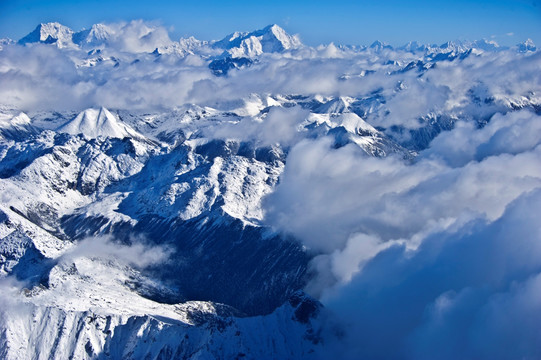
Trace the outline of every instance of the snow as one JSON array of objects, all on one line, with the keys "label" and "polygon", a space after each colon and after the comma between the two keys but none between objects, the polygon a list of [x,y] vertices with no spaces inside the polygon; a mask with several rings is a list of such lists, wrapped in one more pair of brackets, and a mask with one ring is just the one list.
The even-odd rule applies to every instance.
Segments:
[{"label": "snow", "polygon": [[69,28],[59,23],[55,22],[49,23],[43,23],[37,26],[35,30],[19,41],[19,43],[24,44],[36,42],[49,43],[53,43],[60,48],[73,47],[72,37],[74,32]]},{"label": "snow", "polygon": [[129,126],[123,123],[113,115],[110,111],[103,107],[99,109],[86,109],[74,118],[58,128],[57,131],[74,135],[81,134],[91,138],[95,138],[99,136],[117,138],[123,138],[127,137],[138,138],[144,138],[144,136],[138,133]]},{"label": "snow", "polygon": [[74,42],[80,45],[86,46],[90,46],[94,47],[107,44],[107,41],[115,35],[115,31],[112,27],[105,24],[95,24],[88,30],[83,30],[79,32],[74,34]]},{"label": "snow", "polygon": [[0,113],[0,128],[4,128],[15,127],[30,125],[31,121],[31,119],[25,113],[21,112],[13,117],[11,114],[8,114]]},{"label": "snow", "polygon": [[236,32],[227,36],[223,39],[213,43],[214,47],[227,49],[227,53],[233,57],[247,57],[252,58],[265,53],[270,53],[281,52],[301,48],[302,44],[298,36],[292,36],[288,34],[280,27],[274,24],[266,27],[262,29],[247,33]]}]

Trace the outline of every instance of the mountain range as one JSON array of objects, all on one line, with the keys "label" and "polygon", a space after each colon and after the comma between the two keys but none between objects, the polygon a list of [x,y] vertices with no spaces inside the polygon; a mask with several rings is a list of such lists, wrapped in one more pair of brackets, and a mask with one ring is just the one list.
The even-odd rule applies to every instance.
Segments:
[{"label": "mountain range", "polygon": [[[31,75],[15,81],[0,103],[0,358],[159,359],[326,358],[329,344],[340,343],[346,329],[320,301],[319,291],[310,291],[326,253],[293,230],[279,228],[288,214],[275,209],[269,197],[294,176],[288,170],[288,164],[317,166],[318,159],[293,157],[304,146],[322,141],[332,150],[362,159],[390,161],[413,166],[430,153],[433,142],[466,125],[483,130],[496,116],[524,112],[541,114],[539,84],[524,77],[521,87],[483,75],[457,78],[459,73],[478,74],[477,62],[491,64],[486,71],[505,69],[514,77],[514,60],[535,69],[539,55],[531,40],[510,50],[488,41],[450,42],[439,46],[410,43],[397,49],[378,41],[367,47],[329,46],[310,48],[275,24],[253,32],[236,32],[214,42],[190,38],[173,41],[159,28],[137,23],[99,25],[77,32],[57,23],[42,24],[17,42],[3,42],[0,49],[0,73],[7,81],[29,69],[16,70],[18,52],[35,50],[37,60],[66,56],[58,73],[37,73],[51,85],[37,97],[32,86],[23,86]],[[169,106],[160,102],[162,98],[180,99],[184,90],[192,100]],[[292,206],[301,213],[314,211],[294,202],[297,193],[291,192]],[[51,98],[63,107],[52,109],[46,93],[60,89]],[[329,287],[340,285],[342,280],[330,276],[323,282]],[[269,91],[242,93],[254,83]],[[346,166],[326,175],[341,178]],[[64,80],[68,85],[67,100],[63,99]],[[46,105],[31,102],[40,95]],[[296,69],[318,70],[300,75]],[[293,84],[303,81],[301,94]],[[127,102],[114,102],[128,93]],[[345,197],[345,203],[361,201]],[[359,226],[356,233],[369,230]]]}]

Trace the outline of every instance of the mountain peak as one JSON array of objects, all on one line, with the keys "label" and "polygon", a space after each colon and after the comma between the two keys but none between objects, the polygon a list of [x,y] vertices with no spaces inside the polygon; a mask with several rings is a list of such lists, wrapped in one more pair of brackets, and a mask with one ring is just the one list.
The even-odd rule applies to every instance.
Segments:
[{"label": "mountain peak", "polygon": [[[294,35],[289,35],[284,29],[277,25],[273,24],[266,27],[268,37],[263,36],[263,40],[269,41],[269,43],[273,42],[275,43],[271,45],[272,49],[271,51],[279,51],[292,49],[300,47],[302,44],[298,36]],[[263,43],[264,50],[265,52],[265,43]],[[277,43],[274,41],[279,41]]]},{"label": "mountain peak", "polygon": [[237,32],[230,34],[222,39],[213,43],[213,47],[225,49],[233,57],[251,57],[266,53],[279,52],[299,48],[302,44],[298,36],[289,34],[279,26],[275,24],[271,24],[261,29],[250,32]]},{"label": "mountain peak", "polygon": [[100,23],[98,24],[94,24],[91,28],[87,30],[83,30],[78,32],[73,35],[73,41],[80,45],[84,44],[89,45],[100,45],[106,43],[114,34],[114,30],[109,26],[105,24]]},{"label": "mountain peak", "polygon": [[133,129],[116,118],[110,111],[103,107],[99,108],[100,109],[92,108],[86,109],[80,113],[73,119],[58,128],[57,131],[72,134],[72,135],[83,134],[88,137],[93,138],[100,136],[116,138],[132,137],[133,138],[143,138],[143,136],[138,133]]},{"label": "mountain peak", "polygon": [[275,35],[281,34],[285,34],[287,35],[286,31],[278,25],[276,24],[270,24],[260,30],[262,32],[271,33]]},{"label": "mountain peak", "polygon": [[377,40],[376,40],[368,47],[376,51],[380,51],[384,49],[392,49],[392,46],[384,42]]},{"label": "mountain peak", "polygon": [[18,41],[21,44],[34,43],[38,42],[41,43],[56,44],[59,48],[66,47],[73,45],[72,38],[74,32],[70,28],[63,25],[57,22],[52,22],[48,23],[42,23],[37,26],[33,31]]},{"label": "mountain peak", "polygon": [[528,39],[527,40],[517,45],[519,53],[520,52],[534,52],[537,50],[536,46],[533,41],[534,40]]}]

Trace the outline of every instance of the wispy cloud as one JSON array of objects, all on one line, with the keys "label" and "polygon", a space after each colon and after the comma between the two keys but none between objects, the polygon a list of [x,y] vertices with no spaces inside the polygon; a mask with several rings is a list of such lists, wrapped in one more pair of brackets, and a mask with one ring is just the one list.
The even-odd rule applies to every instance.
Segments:
[{"label": "wispy cloud", "polygon": [[96,258],[114,261],[141,269],[168,261],[172,253],[172,249],[162,246],[150,245],[141,240],[135,240],[130,244],[124,244],[117,242],[110,236],[99,236],[87,238],[79,242],[61,257],[60,261],[70,261],[74,258],[83,257]]}]

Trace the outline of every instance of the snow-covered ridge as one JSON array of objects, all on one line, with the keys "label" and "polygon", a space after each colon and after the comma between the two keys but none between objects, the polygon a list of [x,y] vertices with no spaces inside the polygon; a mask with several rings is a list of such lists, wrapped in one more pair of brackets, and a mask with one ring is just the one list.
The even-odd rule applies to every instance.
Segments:
[{"label": "snow-covered ridge", "polygon": [[[151,25],[147,25],[140,21],[133,21],[129,23],[115,24],[94,24],[90,28],[79,31],[75,31],[57,22],[39,24],[32,32],[18,41],[19,44],[39,43],[54,44],[60,48],[73,48],[80,47],[86,49],[109,47],[118,47],[124,51],[140,52],[141,50],[151,52],[157,49],[161,54],[211,54],[213,49],[221,51],[233,57],[247,57],[252,58],[265,53],[271,53],[287,51],[305,47],[301,41],[299,35],[290,35],[282,28],[275,24],[250,32],[235,32],[226,36],[222,40],[202,41],[191,37],[187,39],[182,38],[178,41],[172,41],[165,30]],[[360,46],[358,50],[370,49],[371,51],[380,52],[384,50],[400,50],[417,53],[419,52],[436,54],[453,52],[460,53],[473,49],[480,51],[496,52],[508,49],[491,40],[482,39],[474,41],[450,41],[440,45],[434,44],[421,44],[414,41],[395,48],[387,43],[377,40],[368,47]],[[526,52],[536,52],[536,46],[530,38],[514,47],[519,51]],[[128,41],[135,41],[140,43],[136,46],[126,46],[123,37]],[[351,49],[356,47],[345,47]]]}]

